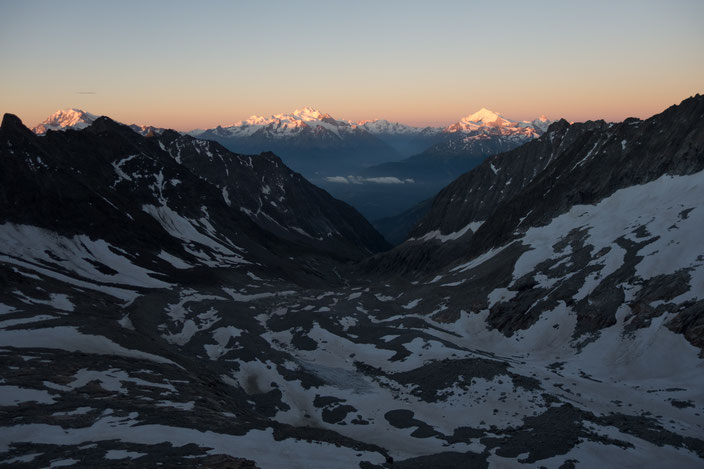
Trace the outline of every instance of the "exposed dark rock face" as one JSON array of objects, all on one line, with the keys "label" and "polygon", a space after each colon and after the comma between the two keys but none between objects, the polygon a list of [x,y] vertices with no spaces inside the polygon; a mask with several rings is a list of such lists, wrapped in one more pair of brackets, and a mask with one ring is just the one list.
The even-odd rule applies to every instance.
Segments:
[{"label": "exposed dark rock face", "polygon": [[342,258],[357,258],[388,248],[387,244],[360,214],[347,204],[333,198],[326,192],[311,184],[299,174],[292,171],[272,152],[251,156],[233,154],[214,142],[199,140],[167,131],[158,138],[166,147],[169,153],[195,174],[213,184],[222,191],[228,205],[246,213],[261,227],[283,238],[310,245]]},{"label": "exposed dark rock face", "polygon": [[688,341],[701,350],[700,357],[704,358],[704,300],[700,300],[695,302],[687,302],[680,307],[678,314],[665,325],[676,333],[683,334]]},{"label": "exposed dark rock face", "polygon": [[[562,142],[570,126],[563,120],[551,125],[545,137],[527,143],[517,150],[491,158],[475,170],[467,173],[446,187],[434,200],[430,212],[415,228],[411,233],[411,237],[419,237],[438,228],[441,233],[447,234],[461,230],[468,223],[487,220],[498,206],[520,194],[525,188],[551,161],[550,157],[565,143],[570,144],[572,139],[576,139],[580,132],[576,132],[568,142]],[[600,128],[606,125],[601,122],[592,125]],[[591,128],[592,124],[583,124],[587,128]]]}]

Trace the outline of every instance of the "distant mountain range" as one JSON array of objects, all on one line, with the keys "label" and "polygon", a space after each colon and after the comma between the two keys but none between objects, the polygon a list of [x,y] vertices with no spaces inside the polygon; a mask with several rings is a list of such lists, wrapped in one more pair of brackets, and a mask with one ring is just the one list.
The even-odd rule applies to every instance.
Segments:
[{"label": "distant mountain range", "polygon": [[[245,120],[224,127],[220,126],[210,129],[196,129],[185,133],[203,139],[221,141],[229,146],[239,146],[238,151],[255,153],[276,150],[272,147],[282,147],[286,153],[299,149],[311,151],[354,150],[361,152],[368,146],[387,154],[382,159],[393,159],[399,156],[411,156],[441,145],[433,152],[440,153],[443,144],[448,147],[448,152],[457,153],[462,151],[458,146],[458,141],[469,145],[473,141],[499,136],[510,140],[521,141],[539,136],[546,130],[550,122],[543,116],[531,122],[525,121],[521,122],[513,121],[486,109],[481,110],[445,127],[416,127],[382,119],[355,122],[335,119],[331,115],[306,106],[287,114],[278,114],[267,117],[254,115]],[[58,110],[32,129],[36,134],[43,135],[48,130],[82,129],[92,124],[99,116],[79,109]],[[131,129],[146,135],[150,130],[160,134],[164,129],[146,125],[132,125]],[[359,153],[356,166],[363,167],[375,158]],[[334,154],[331,158],[340,160]]]},{"label": "distant mountain range", "polygon": [[295,170],[300,172],[310,179],[354,171],[364,167],[401,158],[400,154],[382,140],[359,125],[346,121],[339,120],[311,108],[304,108],[289,114],[279,114],[269,117],[253,116],[248,119],[225,127],[189,132],[193,136],[218,142],[233,151],[244,153],[258,153],[264,151],[271,151],[281,156],[285,163]]},{"label": "distant mountain range", "polygon": [[[550,123],[544,116],[534,120],[518,122],[486,109],[473,113],[446,127],[416,127],[381,119],[356,122],[337,119],[308,106],[290,113],[268,116],[254,116],[227,126],[194,130],[186,133],[197,138],[216,141],[235,153],[254,154],[270,151],[281,157],[284,163],[336,197],[351,204],[371,220],[393,216],[434,195],[446,184],[483,161],[488,156],[514,148],[541,135]],[[49,130],[84,129],[97,119],[96,115],[77,109],[69,109],[56,112],[32,130],[39,135],[44,134]],[[163,133],[164,129],[142,125],[130,125],[131,129],[143,135]]]},{"label": "distant mountain range", "polygon": [[[336,119],[329,114],[307,107],[288,114],[278,114],[268,117],[254,116],[225,127],[219,126],[213,129],[192,131],[188,133],[200,138],[216,140],[236,151],[262,151],[280,146],[282,152],[293,153],[301,149],[310,152],[328,152],[334,150],[345,152],[353,150],[358,153],[351,167],[362,168],[380,159],[391,161],[419,153],[436,145],[451,142],[450,151],[455,155],[463,150],[457,147],[457,141],[480,140],[499,136],[519,143],[542,134],[550,123],[544,116],[533,121],[515,122],[484,108],[446,127],[416,127],[381,119],[356,122]],[[330,166],[326,161],[319,161],[314,170],[318,172]],[[331,167],[338,169],[341,155],[327,155],[328,159],[339,160]],[[288,161],[295,167],[295,161]]]}]

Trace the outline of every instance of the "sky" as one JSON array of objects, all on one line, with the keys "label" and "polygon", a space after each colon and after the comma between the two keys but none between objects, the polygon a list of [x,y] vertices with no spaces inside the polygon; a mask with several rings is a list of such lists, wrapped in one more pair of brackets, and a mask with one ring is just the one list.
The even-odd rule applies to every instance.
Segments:
[{"label": "sky", "polygon": [[539,1],[294,1],[66,1],[0,0],[0,112],[14,113],[32,127],[58,109],[77,108],[125,122],[187,130],[229,124],[254,114],[270,115],[310,106],[341,119],[357,120],[382,118],[414,125],[445,125],[485,107],[515,120],[530,120],[540,115],[577,121],[602,118],[616,122],[630,116],[645,118],[704,90],[704,0]]}]

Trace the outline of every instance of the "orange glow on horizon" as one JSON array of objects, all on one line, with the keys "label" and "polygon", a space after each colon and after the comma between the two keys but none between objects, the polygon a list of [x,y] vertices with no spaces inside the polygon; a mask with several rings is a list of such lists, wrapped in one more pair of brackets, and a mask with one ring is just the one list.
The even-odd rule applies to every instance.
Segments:
[{"label": "orange glow on horizon", "polygon": [[[509,108],[504,105],[493,106],[483,101],[478,104],[467,104],[463,109],[455,103],[450,110],[442,111],[436,107],[424,112],[421,106],[410,106],[406,109],[390,109],[386,112],[375,108],[366,114],[358,109],[348,113],[340,106],[333,108],[311,106],[323,113],[328,113],[334,118],[340,120],[348,120],[356,123],[381,119],[418,127],[433,126],[444,127],[454,124],[464,117],[484,107],[515,121],[530,121],[544,114],[551,120],[565,119],[572,122],[601,119],[612,122],[619,122],[629,117],[646,119],[697,93],[696,91],[679,97],[662,97],[656,100],[652,97],[648,102],[638,99],[612,101],[606,98],[593,100],[582,99],[575,103],[581,109],[569,109],[565,102],[551,100],[542,106],[536,103],[533,109],[530,105],[517,103]],[[236,122],[245,120],[253,115],[269,116],[274,114],[291,113],[295,109],[304,106],[288,106],[291,108],[259,113],[251,107],[240,112],[227,112],[217,108],[169,109],[157,105],[152,109],[139,110],[118,108],[114,109],[110,106],[93,106],[85,99],[77,99],[83,103],[51,108],[45,106],[26,112],[9,109],[1,111],[17,114],[28,127],[34,127],[59,109],[77,108],[98,115],[105,115],[117,121],[128,124],[149,125],[183,131],[187,131],[199,128],[204,129],[231,125]]]}]

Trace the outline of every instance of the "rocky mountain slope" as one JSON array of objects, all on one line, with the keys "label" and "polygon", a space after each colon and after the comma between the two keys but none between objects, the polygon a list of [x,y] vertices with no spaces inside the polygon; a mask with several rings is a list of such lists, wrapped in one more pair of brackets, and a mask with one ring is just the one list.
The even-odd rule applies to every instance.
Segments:
[{"label": "rocky mountain slope", "polygon": [[409,234],[415,227],[426,215],[432,207],[433,198],[422,201],[409,209],[397,215],[372,221],[373,226],[380,232],[389,243],[396,245],[400,244],[407,239]]},{"label": "rocky mountain slope", "polygon": [[700,327],[701,293],[704,289],[704,243],[694,240],[699,220],[689,214],[698,208],[704,163],[704,98],[698,95],[647,120],[630,119],[615,125],[601,121],[570,125],[563,121],[553,124],[544,136],[512,152],[497,155],[451,184],[437,196],[427,216],[414,228],[411,239],[391,252],[372,259],[366,266],[377,271],[432,272],[436,281],[473,287],[449,298],[446,304],[488,310],[487,323],[509,336],[530,327],[545,313],[557,307],[571,309],[577,321],[574,338],[617,324],[620,311],[631,328],[647,327],[655,317],[668,320],[666,326],[683,333],[695,347],[704,344],[694,331]]},{"label": "rocky mountain slope", "polygon": [[[430,264],[400,261],[402,268],[433,268],[455,259],[456,252],[442,257],[439,253],[457,246],[469,247],[469,255],[480,253],[498,243],[502,243],[536,223],[544,223],[575,204],[594,203],[619,189],[650,181],[666,173],[679,174],[699,171],[702,164],[696,151],[700,128],[697,115],[700,98],[693,98],[645,121],[630,119],[616,125],[601,121],[571,124],[563,120],[554,123],[543,136],[516,149],[490,158],[443,189],[433,201],[430,211],[411,232],[408,244],[383,257],[381,263],[388,266],[394,256],[413,255],[415,240],[435,241],[419,245],[439,251]],[[418,258],[428,259],[427,254],[418,254]]]},{"label": "rocky mountain slope", "polygon": [[145,262],[147,254],[158,257],[159,248],[172,248],[168,255],[183,256],[184,263],[201,262],[207,265],[225,265],[252,262],[275,265],[287,262],[281,252],[324,252],[342,259],[358,259],[387,246],[383,240],[355,210],[330,196],[287,168],[272,154],[249,156],[233,154],[214,142],[203,141],[168,131],[159,136],[142,137],[127,127],[105,118],[99,118],[83,131],[48,132],[46,136],[36,137],[13,116],[6,115],[3,124],[2,192],[0,214],[10,230],[23,226],[46,229],[68,236],[78,234],[101,239],[134,253]]},{"label": "rocky mountain slope", "polygon": [[[316,467],[402,468],[660,466],[699,467],[704,459],[703,335],[704,247],[700,234],[704,221],[704,98],[698,95],[646,121],[555,123],[544,135],[518,149],[491,158],[443,190],[409,241],[356,267],[310,245],[294,248],[259,219],[226,204],[223,189],[242,203],[267,184],[273,195],[274,175],[239,192],[218,177],[238,166],[218,163],[217,145],[170,134],[145,139],[105,119],[82,131],[34,136],[9,117],[0,132],[3,168],[25,181],[1,193],[4,242],[0,243],[0,462],[19,467],[59,466]],[[136,170],[122,160],[136,149],[154,156]],[[82,167],[60,173],[71,185],[41,174],[58,163]],[[148,206],[160,207],[160,197],[183,219],[155,217]],[[107,228],[102,213],[125,216]],[[76,197],[88,189],[97,190],[95,197]],[[10,202],[26,186],[21,204]],[[74,207],[60,211],[57,197]],[[121,208],[114,213],[100,195]],[[117,195],[100,188],[114,184]]]},{"label": "rocky mountain slope", "polygon": [[217,143],[180,135],[172,131],[167,131],[157,138],[159,143],[178,162],[219,189],[226,204],[234,209],[243,212],[262,228],[284,239],[306,245],[340,258],[356,259],[389,247],[363,217],[347,204],[333,198],[324,191],[311,184],[299,174],[286,167],[276,155],[269,153],[249,156],[233,154]]}]

